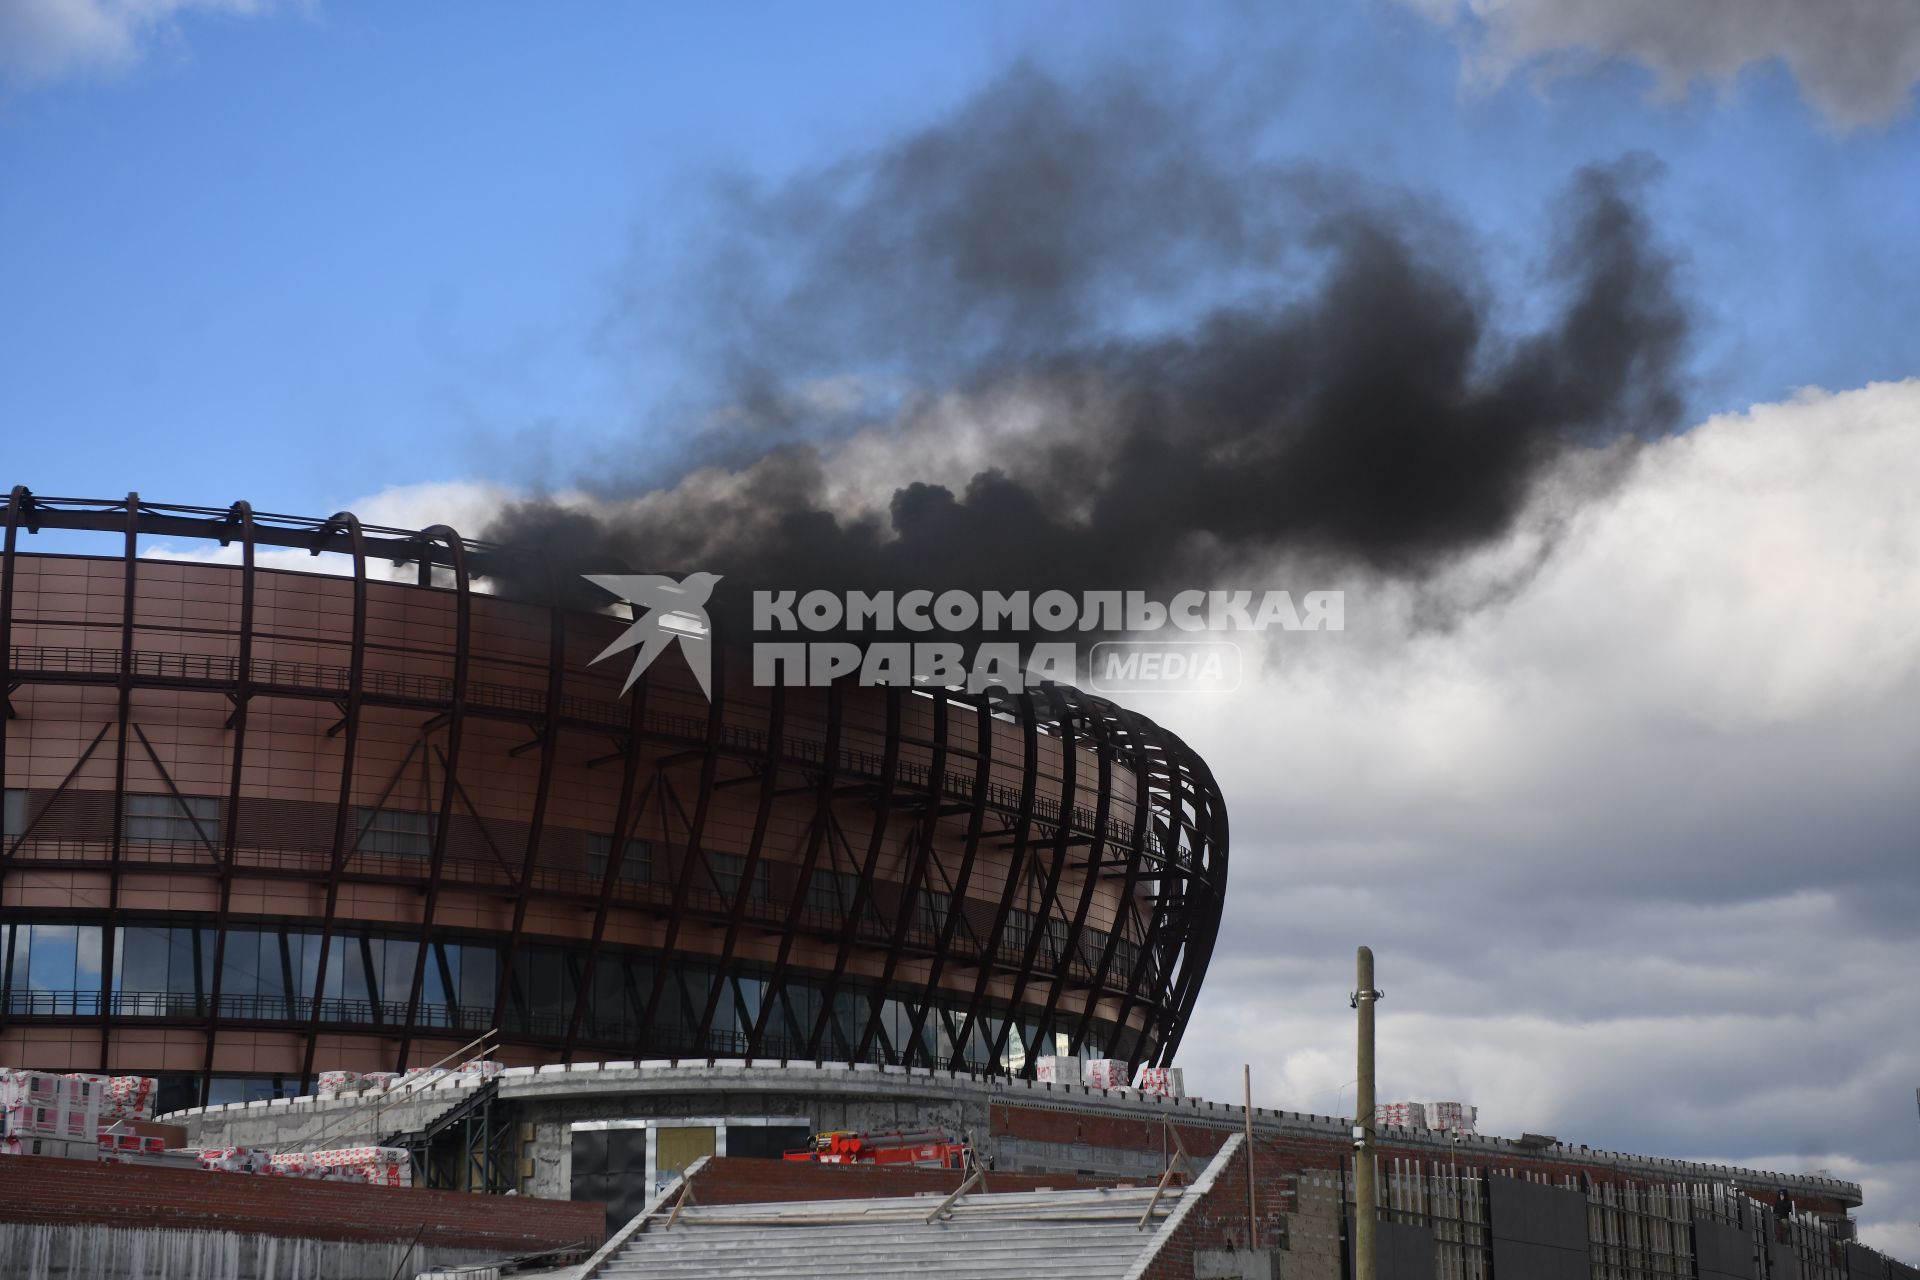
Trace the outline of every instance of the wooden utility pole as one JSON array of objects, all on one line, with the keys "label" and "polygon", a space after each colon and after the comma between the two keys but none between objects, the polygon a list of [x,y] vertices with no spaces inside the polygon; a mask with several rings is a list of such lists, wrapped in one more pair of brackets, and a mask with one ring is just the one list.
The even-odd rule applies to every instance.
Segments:
[{"label": "wooden utility pole", "polygon": [[1375,1149],[1375,1041],[1374,1006],[1382,994],[1374,988],[1374,957],[1369,947],[1360,946],[1357,953],[1357,986],[1352,1003],[1357,1012],[1357,1071],[1356,1104],[1353,1130],[1356,1204],[1354,1242],[1355,1280],[1376,1280],[1377,1175]]}]

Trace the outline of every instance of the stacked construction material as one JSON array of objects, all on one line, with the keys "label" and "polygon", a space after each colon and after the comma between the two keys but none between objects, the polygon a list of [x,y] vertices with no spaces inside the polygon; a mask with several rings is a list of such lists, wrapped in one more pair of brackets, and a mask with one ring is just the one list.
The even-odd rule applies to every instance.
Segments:
[{"label": "stacked construction material", "polygon": [[1081,1061],[1076,1057],[1047,1055],[1035,1058],[1035,1078],[1038,1083],[1061,1084],[1080,1084],[1083,1078]]},{"label": "stacked construction material", "polygon": [[1401,1102],[1377,1104],[1375,1111],[1376,1127],[1395,1126],[1439,1132],[1470,1135],[1476,1132],[1477,1108],[1459,1102],[1437,1101],[1433,1102]]},{"label": "stacked construction material", "polygon": [[98,1134],[98,1145],[102,1153],[126,1153],[148,1155],[156,1155],[166,1150],[165,1142],[162,1138],[139,1135],[128,1121],[123,1121],[101,1127]]},{"label": "stacked construction material", "polygon": [[1442,1101],[1427,1104],[1428,1127],[1434,1130],[1469,1135],[1476,1133],[1477,1108],[1460,1102]]},{"label": "stacked construction material", "polygon": [[364,1073],[361,1078],[367,1088],[374,1089],[385,1088],[392,1085],[400,1079],[400,1073],[384,1071]]},{"label": "stacked construction material", "polygon": [[363,1084],[364,1078],[361,1073],[347,1070],[331,1070],[319,1072],[317,1082],[318,1096],[325,1097],[333,1096],[341,1092],[359,1087]]},{"label": "stacked construction material", "polygon": [[48,1072],[0,1069],[0,1154],[35,1154],[87,1159],[97,1157],[100,1107],[99,1077],[79,1077]]},{"label": "stacked construction material", "polygon": [[1183,1069],[1175,1067],[1142,1067],[1134,1088],[1142,1094],[1180,1098],[1185,1096]]},{"label": "stacked construction material", "polygon": [[505,1069],[501,1063],[490,1059],[473,1059],[459,1065],[455,1070],[456,1076],[484,1081],[498,1077]]},{"label": "stacked construction material", "polygon": [[316,1163],[313,1153],[293,1152],[275,1154],[271,1159],[271,1171],[272,1176],[306,1180],[365,1183],[368,1179],[362,1167]]},{"label": "stacked construction material", "polygon": [[152,1119],[158,1082],[155,1078],[136,1076],[114,1076],[105,1078],[100,1107],[100,1119],[105,1123],[124,1121],[146,1121]]},{"label": "stacked construction material", "polygon": [[1115,1059],[1092,1059],[1085,1063],[1084,1082],[1088,1087],[1104,1089],[1126,1089],[1131,1081],[1127,1062]]},{"label": "stacked construction material", "polygon": [[307,1167],[332,1173],[343,1172],[359,1180],[382,1186],[407,1187],[412,1185],[411,1159],[406,1149],[377,1147],[354,1147],[306,1153]]},{"label": "stacked construction material", "polygon": [[120,1120],[99,1129],[97,1156],[101,1162],[158,1166],[193,1167],[197,1162],[184,1151],[168,1151],[166,1139],[156,1135],[139,1133],[133,1120]]},{"label": "stacked construction material", "polygon": [[272,1156],[270,1152],[257,1148],[236,1146],[232,1147],[212,1147],[193,1149],[198,1168],[211,1171],[264,1175],[272,1172]]}]

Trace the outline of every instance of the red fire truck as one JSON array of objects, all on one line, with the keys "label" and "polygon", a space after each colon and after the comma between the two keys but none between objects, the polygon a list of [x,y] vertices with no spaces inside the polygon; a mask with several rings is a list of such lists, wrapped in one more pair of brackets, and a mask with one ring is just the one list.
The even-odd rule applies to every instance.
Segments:
[{"label": "red fire truck", "polygon": [[892,1165],[929,1168],[963,1169],[967,1167],[968,1146],[959,1136],[944,1130],[930,1130],[871,1133],[840,1131],[817,1133],[809,1147],[784,1153],[784,1160],[821,1163]]}]

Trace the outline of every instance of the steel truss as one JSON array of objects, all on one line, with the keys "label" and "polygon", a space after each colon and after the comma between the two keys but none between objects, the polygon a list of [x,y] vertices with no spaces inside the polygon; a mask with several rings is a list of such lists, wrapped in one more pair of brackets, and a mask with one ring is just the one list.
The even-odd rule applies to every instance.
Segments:
[{"label": "steel truss", "polygon": [[[213,691],[229,700],[223,828],[197,860],[166,862],[169,873],[217,879],[212,993],[201,1015],[208,1077],[223,1027],[292,1026],[305,1037],[301,1076],[312,1079],[322,1032],[368,1029],[328,1018],[324,989],[331,949],[353,945],[355,921],[341,917],[342,892],[355,883],[409,884],[421,895],[403,1011],[382,1029],[397,1041],[399,1066],[432,1025],[423,1015],[423,980],[447,931],[436,917],[444,889],[479,886],[512,902],[489,1024],[509,1028],[506,1039],[570,1060],[582,1054],[878,1060],[945,1067],[1016,1062],[1024,1070],[1058,1038],[1138,1063],[1170,1062],[1192,1010],[1218,933],[1227,869],[1226,808],[1204,761],[1149,719],[1068,686],[1045,685],[1012,695],[829,686],[822,716],[796,716],[788,690],[765,691],[765,706],[730,687],[727,662],[715,662],[712,701],[703,720],[655,709],[644,678],[623,702],[568,697],[563,680],[569,635],[597,634],[606,619],[549,609],[548,683],[541,693],[476,680],[471,596],[505,552],[440,525],[422,532],[364,524],[347,511],[322,520],[260,513],[242,501],[222,508],[41,497],[15,487],[7,502],[0,595],[0,688],[10,720],[22,685],[95,685],[114,690],[116,712],[91,745],[114,761],[114,832],[107,847],[38,861],[30,829],[0,843],[0,871],[43,864],[108,873],[99,1026],[103,1070],[115,1024],[111,949],[127,869],[155,870],[122,843],[129,752],[143,748],[173,787],[137,720],[136,689]],[[321,700],[338,708],[341,760],[330,852],[314,863],[247,848],[240,835],[252,708],[260,698]],[[46,530],[103,530],[123,537],[122,610],[115,649],[56,649],[15,643],[18,535]],[[277,1019],[239,1016],[220,983],[238,876],[303,879],[325,885],[318,973],[311,995]],[[236,651],[227,657],[144,651],[136,641],[141,537],[239,545]],[[418,764],[430,780],[437,762],[432,848],[421,875],[364,855],[353,816],[367,708],[419,715]],[[262,659],[254,646],[259,548],[342,554],[351,561],[352,634],[341,666]],[[460,779],[464,746],[477,719],[520,723],[539,760],[525,847],[479,863],[448,848],[456,808],[480,817]],[[538,864],[563,744],[610,740],[621,774],[618,809],[597,883]],[[419,587],[452,594],[453,644],[447,676],[381,672],[368,659],[368,564],[377,560],[416,565]],[[511,1031],[511,986],[534,902],[579,901],[592,910],[591,933],[574,958],[574,1005],[553,1032]],[[604,943],[614,908],[659,916],[665,941],[629,996],[639,1020],[609,1040],[603,1011],[592,1008],[596,970],[617,960]],[[704,888],[703,834],[713,797],[733,787],[751,788],[753,822],[738,881],[725,896]],[[621,876],[630,840],[646,821],[669,833],[677,856],[671,885],[632,885]],[[850,747],[844,727],[853,697],[884,700],[885,742],[878,754]],[[772,861],[798,866],[791,903],[757,900],[756,877]],[[775,847],[773,814],[800,799],[810,812],[804,839]],[[819,911],[809,885],[830,873],[853,884],[837,911]],[[748,965],[739,953],[754,933],[778,935],[773,962]],[[817,971],[795,960],[800,937],[824,940],[832,959]],[[1091,910],[1105,893],[1120,904],[1112,928],[1094,928]],[[1131,777],[1138,799],[1124,819],[1114,801],[1119,778]],[[688,946],[689,925],[717,932],[717,951]],[[1010,860],[1004,878],[986,882],[989,849]],[[1058,777],[1041,777],[1042,747],[1060,760]],[[1018,768],[1018,785],[995,776],[994,761]],[[706,989],[684,986],[696,968]],[[846,835],[856,815],[865,839]]]}]

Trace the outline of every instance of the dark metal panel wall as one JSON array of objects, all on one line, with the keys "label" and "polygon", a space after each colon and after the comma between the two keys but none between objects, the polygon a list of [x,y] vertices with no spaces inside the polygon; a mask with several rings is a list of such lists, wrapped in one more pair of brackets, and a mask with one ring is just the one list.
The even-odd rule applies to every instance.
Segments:
[{"label": "dark metal panel wall", "polygon": [[1762,1270],[1756,1242],[1750,1231],[1735,1224],[1696,1214],[1692,1221],[1697,1280],[1768,1280]]},{"label": "dark metal panel wall", "polygon": [[1523,1276],[1533,1280],[1587,1280],[1590,1275],[1587,1198],[1581,1191],[1544,1186],[1510,1177],[1490,1177],[1487,1182],[1494,1275],[1499,1276]]}]

